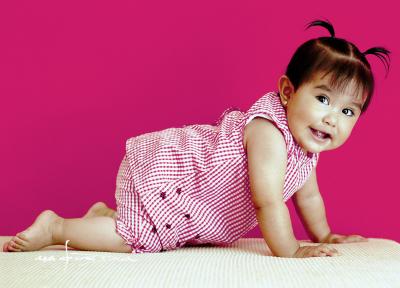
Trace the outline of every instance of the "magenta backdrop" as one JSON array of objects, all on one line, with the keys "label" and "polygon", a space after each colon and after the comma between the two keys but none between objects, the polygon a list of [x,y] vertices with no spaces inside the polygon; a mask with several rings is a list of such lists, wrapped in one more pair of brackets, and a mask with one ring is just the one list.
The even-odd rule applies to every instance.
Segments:
[{"label": "magenta backdrop", "polygon": [[[337,35],[353,42],[363,51],[374,46],[383,46],[392,51],[392,65],[387,80],[384,67],[376,56],[368,56],[376,78],[375,97],[367,113],[361,118],[348,142],[338,150],[322,153],[318,168],[320,190],[324,198],[329,223],[334,233],[359,234],[370,237],[400,240],[399,217],[399,189],[396,183],[399,160],[397,110],[400,103],[395,82],[399,75],[398,46],[398,15],[394,1],[380,1],[378,6],[340,0],[329,6],[318,1],[273,1],[177,1],[49,1],[2,1],[0,5],[0,72],[1,182],[0,235],[13,235],[29,226],[42,210],[51,209],[68,218],[81,217],[92,203],[102,200],[115,209],[114,193],[117,170],[125,151],[125,141],[130,137],[143,133],[191,124],[214,122],[227,107],[236,106],[246,109],[265,93],[277,89],[277,81],[297,47],[307,39],[329,35],[325,29],[316,27],[305,31],[304,24],[317,18],[331,20]],[[290,200],[288,201],[295,233],[299,240],[308,238]],[[248,233],[245,237],[262,237],[258,227]]]}]

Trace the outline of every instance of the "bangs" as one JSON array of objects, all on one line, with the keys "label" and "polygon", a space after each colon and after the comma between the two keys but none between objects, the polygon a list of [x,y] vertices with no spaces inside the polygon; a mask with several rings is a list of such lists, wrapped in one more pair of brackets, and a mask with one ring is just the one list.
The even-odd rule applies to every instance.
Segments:
[{"label": "bangs", "polygon": [[365,101],[370,90],[368,83],[363,76],[364,76],[349,70],[335,69],[333,68],[332,70],[323,72],[322,79],[329,76],[329,80],[328,82],[330,87],[334,90],[341,94],[347,93],[355,99]]},{"label": "bangs", "polygon": [[[373,85],[374,81],[373,76],[369,67],[355,57],[344,57],[338,53],[325,48],[318,51],[313,64],[309,70],[310,73],[307,78],[311,79],[310,75],[315,75],[314,72],[321,72],[322,78],[329,77],[328,82],[331,88],[342,94],[347,93],[355,99],[362,101],[364,104],[368,104],[370,96],[373,92]],[[350,53],[355,53],[353,49]]]}]

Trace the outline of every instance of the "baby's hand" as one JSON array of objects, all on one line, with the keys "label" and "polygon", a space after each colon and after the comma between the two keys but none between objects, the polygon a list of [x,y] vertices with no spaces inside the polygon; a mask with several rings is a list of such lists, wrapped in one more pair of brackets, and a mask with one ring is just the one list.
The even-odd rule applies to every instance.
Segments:
[{"label": "baby's hand", "polygon": [[336,256],[341,255],[337,250],[331,247],[330,247],[326,244],[321,244],[317,246],[304,246],[299,248],[292,257],[293,258],[298,258],[317,257]]},{"label": "baby's hand", "polygon": [[342,243],[361,242],[367,242],[368,240],[368,238],[364,238],[363,236],[357,235],[351,235],[347,236],[343,235],[330,233],[330,234],[321,241],[321,243]]}]

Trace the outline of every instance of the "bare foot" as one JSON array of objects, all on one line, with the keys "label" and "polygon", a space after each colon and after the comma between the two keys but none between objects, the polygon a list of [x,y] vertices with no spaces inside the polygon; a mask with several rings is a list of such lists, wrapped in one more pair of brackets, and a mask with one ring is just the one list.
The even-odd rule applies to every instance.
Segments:
[{"label": "bare foot", "polygon": [[56,213],[50,210],[46,210],[39,214],[39,215],[31,226],[25,230],[21,232],[16,234],[10,241],[6,242],[3,246],[3,252],[15,252],[34,251],[39,250],[44,247],[55,244],[53,237],[55,226],[58,222],[63,220]]},{"label": "bare foot", "polygon": [[109,208],[104,202],[98,202],[91,206],[87,212],[82,218],[86,218],[100,216],[105,216],[114,218],[115,216],[115,212],[114,210]]}]

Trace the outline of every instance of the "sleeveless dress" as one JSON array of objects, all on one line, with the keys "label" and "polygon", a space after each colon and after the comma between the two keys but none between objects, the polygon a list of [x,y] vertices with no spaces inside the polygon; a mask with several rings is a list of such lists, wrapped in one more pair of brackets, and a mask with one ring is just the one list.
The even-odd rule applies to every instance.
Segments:
[{"label": "sleeveless dress", "polygon": [[282,197],[285,202],[304,185],[312,170],[317,164],[320,153],[305,153],[294,139],[288,128],[285,109],[281,104],[278,92],[270,92],[260,97],[246,112],[234,107],[225,110],[217,122],[212,124],[191,125],[143,134],[126,140],[126,153],[121,163],[117,178],[115,199],[117,203],[116,231],[132,248],[132,253],[145,253],[172,250],[185,246],[210,245],[222,246],[236,241],[256,226],[258,222],[251,198],[249,182],[247,156],[243,143],[244,128],[254,117],[262,117],[271,120],[284,136],[288,157],[283,193]]}]

